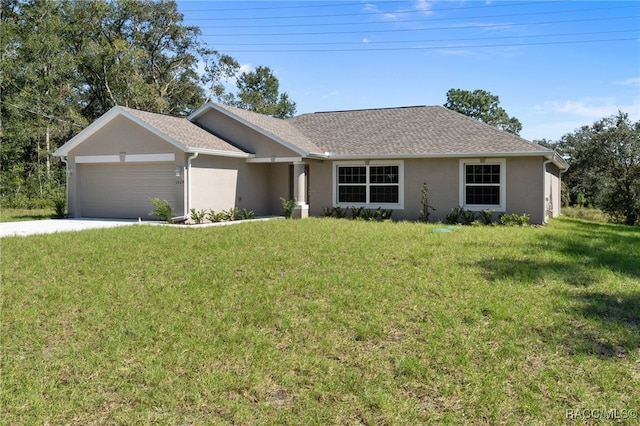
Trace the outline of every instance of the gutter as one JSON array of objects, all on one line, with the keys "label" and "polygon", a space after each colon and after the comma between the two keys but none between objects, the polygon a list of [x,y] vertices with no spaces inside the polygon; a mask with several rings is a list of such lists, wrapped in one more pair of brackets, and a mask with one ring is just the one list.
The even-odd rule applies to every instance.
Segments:
[{"label": "gutter", "polygon": [[[552,159],[548,159],[544,161],[543,162],[542,166],[543,196],[543,208],[542,221],[545,225],[547,222],[546,214],[547,210],[547,204],[548,204],[545,196],[546,188],[546,168],[547,164],[551,163],[554,161]],[[550,194],[550,198],[551,196],[553,194]]]},{"label": "gutter", "polygon": [[68,212],[69,204],[69,182],[70,170],[68,164],[68,157],[66,156],[61,156],[60,159],[65,165],[65,200],[67,212]]},{"label": "gutter", "polygon": [[185,205],[184,214],[181,216],[172,217],[171,220],[172,223],[182,223],[190,219],[191,199],[191,164],[192,160],[198,157],[199,153],[195,152],[192,156],[188,157],[187,162],[186,172],[187,192],[187,201]]}]

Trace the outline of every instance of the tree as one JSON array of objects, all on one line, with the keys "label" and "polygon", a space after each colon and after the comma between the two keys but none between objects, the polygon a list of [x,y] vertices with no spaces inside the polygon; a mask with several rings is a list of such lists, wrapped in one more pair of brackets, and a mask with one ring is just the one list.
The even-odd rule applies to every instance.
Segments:
[{"label": "tree", "polygon": [[[185,25],[175,1],[133,0],[3,0],[0,4],[0,135],[0,196],[4,205],[37,206],[28,200],[38,198],[38,206],[60,190],[64,182],[64,165],[51,161],[51,153],[87,125],[116,105],[172,115],[186,115],[213,97],[234,99],[233,94],[225,94],[224,81],[237,76],[240,67],[235,59],[210,48],[199,39],[201,33],[198,27]],[[280,117],[286,117],[295,113],[295,106],[286,93],[278,94],[279,83],[268,67],[260,67],[254,72],[241,75],[238,79],[238,102],[241,107]]]},{"label": "tree", "polygon": [[447,102],[443,105],[449,109],[463,114],[477,120],[511,133],[518,135],[522,129],[522,125],[518,119],[514,117],[510,117],[503,108],[499,106],[499,97],[494,95],[487,91],[478,89],[472,92],[460,89],[450,89],[447,93]]},{"label": "tree", "polygon": [[618,221],[631,225],[638,224],[640,220],[640,121],[633,123],[625,113],[620,112],[616,115],[602,119],[589,126],[584,126],[573,133],[564,135],[557,147],[568,160],[570,168],[564,177],[574,200],[582,194],[590,204],[599,207]]},{"label": "tree", "polygon": [[[64,183],[64,166],[51,160],[51,153],[72,136],[116,104],[155,112],[183,116],[202,105],[205,98],[205,86],[218,87],[221,79],[237,70],[237,63],[231,58],[208,48],[199,41],[200,29],[184,25],[175,1],[129,0],[62,1],[29,0],[4,0],[0,5],[0,134],[2,138],[0,149],[0,192],[4,205],[23,204],[25,199],[48,198]],[[205,75],[199,75],[198,68],[205,63]]]},{"label": "tree", "polygon": [[50,154],[60,140],[69,137],[71,133],[87,123],[78,114],[74,104],[77,100],[71,84],[75,74],[74,59],[64,48],[65,41],[62,34],[66,25],[64,17],[55,2],[34,2],[27,3],[3,3],[2,16],[3,31],[2,40],[5,50],[3,54],[2,67],[11,77],[1,82],[3,97],[2,101],[3,141],[1,154],[2,170],[2,192],[23,198],[45,197],[55,190],[62,179],[58,170],[52,162]]},{"label": "tree", "polygon": [[176,3],[171,1],[156,2],[149,0],[123,0],[112,2],[102,1],[68,1],[60,5],[68,22],[64,37],[68,43],[67,47],[77,59],[78,79],[78,89],[83,102],[83,114],[91,119],[97,118],[113,106],[120,105],[166,114],[184,115],[203,103],[204,94],[197,71],[198,63],[203,49],[199,40],[200,30],[196,27],[182,25],[183,16],[178,12]]},{"label": "tree", "polygon": [[262,66],[258,66],[254,71],[242,73],[237,80],[236,84],[238,89],[237,95],[227,98],[226,102],[237,107],[264,114],[280,118],[287,118],[293,116],[296,110],[296,104],[289,99],[288,93],[279,93],[279,82],[269,67]]}]

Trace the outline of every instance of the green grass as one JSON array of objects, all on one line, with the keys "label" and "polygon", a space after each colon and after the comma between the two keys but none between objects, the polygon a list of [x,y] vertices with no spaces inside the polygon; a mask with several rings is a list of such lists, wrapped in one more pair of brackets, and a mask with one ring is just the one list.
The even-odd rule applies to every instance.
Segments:
[{"label": "green grass", "polygon": [[56,217],[53,209],[32,209],[0,208],[0,222],[8,222],[25,221],[34,220],[51,219]]},{"label": "green grass", "polygon": [[599,209],[591,208],[567,207],[562,207],[562,215],[574,218],[600,222],[606,223],[611,222],[611,217],[606,214]]},{"label": "green grass", "polygon": [[[568,409],[640,410],[640,229],[562,217],[542,228],[468,227],[444,234],[430,232],[438,225],[318,219],[257,222],[215,228],[183,228],[143,226],[2,239],[2,302],[0,415],[4,424],[470,424],[574,424],[565,416]],[[625,418],[621,424],[635,424],[637,420]]]}]

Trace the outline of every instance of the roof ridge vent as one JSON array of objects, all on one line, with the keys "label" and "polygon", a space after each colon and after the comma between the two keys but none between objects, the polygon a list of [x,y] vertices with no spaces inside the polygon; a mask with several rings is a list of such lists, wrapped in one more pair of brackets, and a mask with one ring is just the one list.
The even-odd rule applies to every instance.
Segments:
[{"label": "roof ridge vent", "polygon": [[356,112],[366,111],[385,110],[402,109],[419,108],[426,108],[428,105],[416,105],[412,106],[389,107],[375,108],[366,108],[360,109],[344,110],[324,111],[314,112],[314,114],[324,114],[333,113]]}]

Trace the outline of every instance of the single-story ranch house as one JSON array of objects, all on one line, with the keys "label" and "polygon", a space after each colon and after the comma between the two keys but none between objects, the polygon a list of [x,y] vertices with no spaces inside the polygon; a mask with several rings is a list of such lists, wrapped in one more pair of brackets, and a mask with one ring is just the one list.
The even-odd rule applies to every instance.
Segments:
[{"label": "single-story ranch house", "polygon": [[569,166],[554,151],[439,106],[424,106],[329,112],[305,114],[288,119],[279,119],[216,103],[208,103],[184,119],[118,106],[114,107],[55,152],[67,165],[68,212],[71,217],[146,218],[153,208],[149,198],[167,199],[178,215],[188,216],[191,208],[219,211],[236,207],[253,211],[256,216],[282,215],[282,198],[299,201],[293,216],[322,216],[325,207],[360,207],[393,210],[393,220],[416,220],[420,214],[422,184],[427,183],[433,220],[442,220],[455,206],[467,209],[530,214],[532,223],[542,223],[560,213],[560,175]]}]

